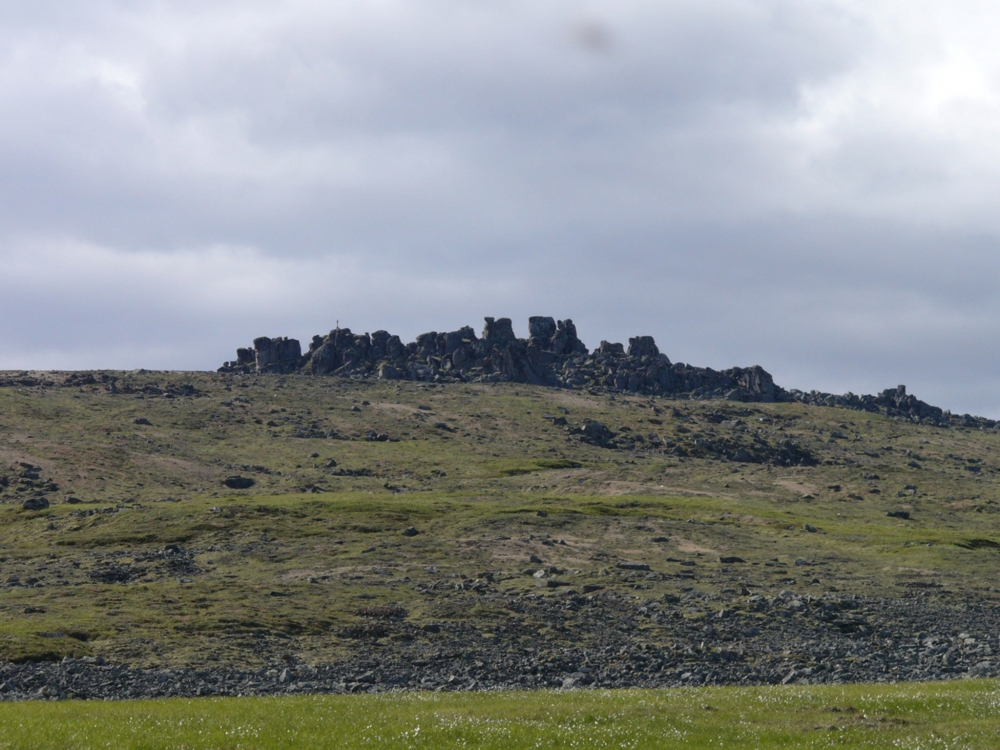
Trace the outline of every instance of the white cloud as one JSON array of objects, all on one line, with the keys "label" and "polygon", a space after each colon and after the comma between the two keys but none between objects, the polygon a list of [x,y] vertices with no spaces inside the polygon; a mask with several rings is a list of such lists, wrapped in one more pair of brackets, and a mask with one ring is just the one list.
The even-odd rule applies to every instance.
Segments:
[{"label": "white cloud", "polygon": [[350,3],[286,2],[125,3],[108,1],[74,6],[45,2],[0,7],[0,312],[17,323],[0,337],[0,367],[214,367],[259,333],[307,336],[341,324],[413,335],[422,329],[478,325],[482,314],[574,316],[587,344],[648,331],[676,358],[717,366],[759,361],[788,386],[870,391],[903,380],[941,406],[1000,414],[989,342],[1000,333],[995,303],[1000,125],[1000,11],[984,2],[718,0],[714,2],[466,0]]}]

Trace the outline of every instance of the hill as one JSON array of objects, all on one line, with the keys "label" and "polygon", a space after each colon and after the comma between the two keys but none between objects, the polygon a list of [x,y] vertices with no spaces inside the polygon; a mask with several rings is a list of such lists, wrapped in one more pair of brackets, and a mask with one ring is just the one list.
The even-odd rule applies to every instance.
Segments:
[{"label": "hill", "polygon": [[394,687],[597,686],[900,680],[998,674],[993,629],[1000,607],[993,577],[999,549],[997,431],[952,421],[930,424],[858,410],[801,403],[705,400],[504,382],[434,382],[316,377],[303,374],[137,372],[7,373],[0,393],[0,652],[0,694],[12,697],[49,693],[108,697],[374,690]]}]

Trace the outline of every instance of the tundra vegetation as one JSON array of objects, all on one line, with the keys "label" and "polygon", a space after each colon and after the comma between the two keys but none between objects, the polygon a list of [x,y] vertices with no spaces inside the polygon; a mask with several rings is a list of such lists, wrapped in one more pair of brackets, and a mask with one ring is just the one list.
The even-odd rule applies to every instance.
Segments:
[{"label": "tundra vegetation", "polygon": [[[854,745],[921,747],[937,736],[950,747],[986,747],[996,686],[987,680],[897,686],[848,684],[997,676],[999,435],[982,422],[923,424],[864,411],[794,402],[748,403],[556,388],[522,383],[430,383],[405,380],[359,381],[302,374],[136,372],[7,373],[0,388],[0,660],[0,696],[8,698],[179,698],[156,704],[37,703],[0,710],[0,747],[28,747],[17,732],[44,716],[63,717],[45,729],[71,746],[99,746],[113,716],[120,747],[147,746],[127,732],[203,732],[217,747],[284,747],[297,741],[274,723],[284,711],[301,735],[379,723],[399,747],[468,743],[656,746],[673,733],[692,744],[766,736],[768,746],[793,745],[800,729],[831,726],[852,734]],[[277,709],[182,697],[284,695]],[[454,693],[491,688],[589,688],[569,693]],[[297,694],[382,692],[403,689],[426,691],[351,699]],[[377,743],[373,735],[353,731],[337,748]],[[714,685],[676,693],[599,690]],[[808,740],[821,745],[847,735],[829,732]]]}]

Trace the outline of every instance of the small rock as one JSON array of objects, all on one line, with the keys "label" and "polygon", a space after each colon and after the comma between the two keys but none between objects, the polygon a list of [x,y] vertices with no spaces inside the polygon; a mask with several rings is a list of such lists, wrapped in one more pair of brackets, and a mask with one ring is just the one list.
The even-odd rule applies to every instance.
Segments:
[{"label": "small rock", "polygon": [[819,530],[814,525],[808,524],[804,524],[804,527],[803,527],[806,532],[813,533],[815,533]]},{"label": "small rock", "polygon": [[222,481],[225,486],[232,489],[247,489],[255,485],[255,480],[251,478],[237,475],[235,476],[231,476]]},{"label": "small rock", "polygon": [[616,563],[617,568],[625,570],[640,571],[649,571],[650,567],[648,564],[631,562],[623,562],[625,561]]},{"label": "small rock", "polygon": [[407,528],[401,532],[403,536],[410,537],[417,536],[420,532],[416,528],[411,526]]},{"label": "small rock", "polygon": [[141,425],[152,426],[151,422],[148,418],[142,417],[135,417],[132,422],[137,425]]},{"label": "small rock", "polygon": [[37,497],[29,498],[23,501],[22,506],[25,510],[36,511],[47,509],[49,506],[49,501],[44,497],[41,496]]},{"label": "small rock", "polygon": [[886,516],[889,517],[896,518],[904,520],[909,520],[911,516],[909,512],[900,510],[886,512]]},{"label": "small rock", "polygon": [[726,564],[730,564],[745,563],[746,561],[742,558],[734,556],[724,556],[720,558],[720,563]]},{"label": "small rock", "polygon": [[531,554],[529,558],[529,562],[535,564],[542,564],[543,560],[535,554]]}]

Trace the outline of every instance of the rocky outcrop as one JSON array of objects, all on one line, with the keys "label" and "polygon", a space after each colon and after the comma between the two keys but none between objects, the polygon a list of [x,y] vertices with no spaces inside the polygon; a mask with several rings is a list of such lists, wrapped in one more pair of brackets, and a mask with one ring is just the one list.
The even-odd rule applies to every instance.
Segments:
[{"label": "rocky outcrop", "polygon": [[301,349],[299,341],[282,337],[272,339],[267,337],[260,337],[254,340],[252,348],[241,348],[237,350],[237,361],[225,364],[223,369],[227,368],[240,369],[252,369],[257,372],[291,373],[300,370],[303,364]]},{"label": "rocky outcrop", "polygon": [[813,405],[842,407],[927,424],[993,429],[997,422],[967,415],[956,416],[907,394],[904,385],[875,395],[833,394],[787,390],[776,385],[771,375],[760,366],[736,367],[720,371],[670,361],[649,335],[630,338],[628,345],[603,341],[592,352],[580,341],[573,321],[537,316],[528,319],[528,339],[517,338],[510,318],[486,318],[481,338],[468,326],[449,332],[427,332],[405,345],[399,337],[382,330],[357,335],[347,328],[336,328],[324,336],[314,336],[305,355],[296,339],[262,337],[255,340],[252,347],[237,349],[237,360],[225,363],[219,372],[242,374],[299,372],[318,376],[333,375],[358,379],[407,380],[442,382],[513,382],[566,388],[608,390],[631,393],[693,399],[724,399],[743,402],[798,402]]},{"label": "rocky outcrop", "polygon": [[423,333],[408,345],[387,331],[359,334],[340,327],[323,336],[314,336],[304,356],[296,339],[262,337],[255,340],[252,348],[238,349],[236,361],[226,363],[219,371],[235,373],[301,372],[314,375],[334,375],[355,378],[399,379],[444,382],[513,382],[569,388],[597,388],[655,395],[687,394],[695,398],[727,398],[743,401],[774,401],[778,392],[769,374],[760,367],[736,368],[720,372],[671,362],[649,335],[630,338],[627,351],[622,344],[603,342],[591,353],[579,338],[573,321],[540,316],[530,318],[528,339],[517,338],[510,318],[487,318],[480,338],[470,326],[455,331]]}]

